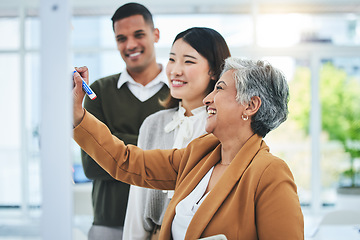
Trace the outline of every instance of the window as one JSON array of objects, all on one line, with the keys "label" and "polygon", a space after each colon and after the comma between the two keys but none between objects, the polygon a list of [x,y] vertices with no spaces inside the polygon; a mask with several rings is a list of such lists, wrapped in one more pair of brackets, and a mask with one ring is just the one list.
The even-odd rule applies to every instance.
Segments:
[{"label": "window", "polygon": [[19,58],[18,54],[12,53],[0,54],[0,84],[3,88],[0,98],[3,113],[7,113],[0,120],[0,130],[1,134],[0,143],[0,163],[4,167],[1,167],[0,172],[1,179],[0,184],[0,205],[10,206],[19,205],[21,197],[21,162],[20,157],[21,135],[20,126],[21,122],[20,113],[20,103],[21,95],[19,89],[20,89],[19,62]]},{"label": "window", "polygon": [[360,22],[356,16],[351,14],[318,15],[300,14],[268,14],[259,16],[258,33],[257,31],[258,36],[257,40],[260,46],[267,47],[286,47],[298,44],[320,43],[324,44],[343,45],[351,46],[352,45],[360,45]]}]

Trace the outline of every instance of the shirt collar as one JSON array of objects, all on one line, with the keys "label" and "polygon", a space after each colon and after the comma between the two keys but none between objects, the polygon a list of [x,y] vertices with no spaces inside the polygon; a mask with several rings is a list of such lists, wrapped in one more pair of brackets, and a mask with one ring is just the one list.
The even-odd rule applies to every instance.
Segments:
[{"label": "shirt collar", "polygon": [[[161,83],[165,83],[169,88],[169,85],[165,70],[162,64],[157,64],[160,66],[161,70],[161,71],[152,81],[148,83],[145,87],[151,87],[155,85]],[[118,81],[117,86],[119,89],[126,83],[143,86],[135,81],[129,74],[125,68],[123,72],[121,73]]]},{"label": "shirt collar", "polygon": [[[198,113],[203,113],[205,109],[205,113],[206,111],[206,106],[204,105],[201,106],[192,110],[191,109],[191,113],[193,114],[193,116],[200,114]],[[186,112],[185,108],[182,105],[182,101],[179,101],[179,108],[178,112],[181,117],[181,115],[185,116],[185,112]],[[191,115],[190,117],[192,117]]]}]

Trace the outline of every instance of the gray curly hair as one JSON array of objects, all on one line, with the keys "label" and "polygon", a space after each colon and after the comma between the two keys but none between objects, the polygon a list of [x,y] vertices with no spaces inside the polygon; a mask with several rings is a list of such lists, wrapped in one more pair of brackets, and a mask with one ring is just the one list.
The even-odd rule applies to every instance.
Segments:
[{"label": "gray curly hair", "polygon": [[234,78],[237,91],[236,100],[241,104],[245,105],[250,102],[251,98],[254,96],[258,96],[261,100],[261,105],[258,111],[252,118],[251,123],[251,127],[254,132],[264,138],[268,132],[274,129],[287,119],[288,113],[289,89],[287,82],[283,73],[269,64],[268,62],[262,61],[255,61],[230,57],[225,60],[224,68],[221,75],[230,70],[234,71]]}]

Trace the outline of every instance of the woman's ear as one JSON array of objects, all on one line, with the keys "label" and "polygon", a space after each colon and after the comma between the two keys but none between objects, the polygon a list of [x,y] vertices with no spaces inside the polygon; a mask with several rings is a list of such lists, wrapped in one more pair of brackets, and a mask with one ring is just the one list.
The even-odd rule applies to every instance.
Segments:
[{"label": "woman's ear", "polygon": [[216,81],[217,80],[215,75],[214,72],[215,71],[209,70],[208,75],[209,73],[210,79],[211,80]]},{"label": "woman's ear", "polygon": [[247,115],[251,117],[252,116],[258,111],[261,105],[261,101],[260,97],[256,96],[253,96],[248,104],[247,108],[245,110]]}]

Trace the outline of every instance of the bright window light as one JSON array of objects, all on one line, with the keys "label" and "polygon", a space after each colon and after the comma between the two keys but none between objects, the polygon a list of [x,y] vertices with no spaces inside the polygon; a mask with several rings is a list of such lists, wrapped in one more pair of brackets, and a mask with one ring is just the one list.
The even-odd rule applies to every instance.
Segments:
[{"label": "bright window light", "polygon": [[258,33],[258,42],[259,46],[264,47],[287,47],[295,45],[299,43],[301,39],[301,35],[304,30],[311,25],[307,20],[307,19],[304,15],[294,14],[287,14],[285,15],[267,15],[259,17],[257,35]]}]

